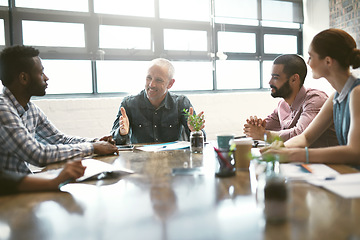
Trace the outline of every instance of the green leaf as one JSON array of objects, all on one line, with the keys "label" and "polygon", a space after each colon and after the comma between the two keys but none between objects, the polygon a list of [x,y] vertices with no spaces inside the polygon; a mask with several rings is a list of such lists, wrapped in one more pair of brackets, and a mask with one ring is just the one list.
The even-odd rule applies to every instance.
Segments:
[{"label": "green leaf", "polygon": [[199,131],[201,128],[204,116],[202,115],[201,117],[195,114],[191,115],[187,109],[183,109],[183,111],[185,115],[188,119],[189,120],[189,124],[193,127],[195,131]]}]

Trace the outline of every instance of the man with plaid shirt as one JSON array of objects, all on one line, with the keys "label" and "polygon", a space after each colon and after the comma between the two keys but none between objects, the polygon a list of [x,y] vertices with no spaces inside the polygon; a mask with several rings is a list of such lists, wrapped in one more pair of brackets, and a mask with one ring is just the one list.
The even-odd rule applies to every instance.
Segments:
[{"label": "man with plaid shirt", "polygon": [[112,137],[108,136],[103,137],[99,140],[68,136],[62,133],[50,122],[42,111],[33,103],[29,100],[33,96],[43,96],[46,92],[48,77],[44,74],[42,65],[38,50],[31,47],[23,46],[14,46],[6,48],[1,52],[0,59],[0,63],[1,79],[4,86],[3,93],[0,97],[0,169],[14,172],[25,173],[29,172],[27,165],[28,163],[38,166],[45,166],[48,164],[69,159],[80,158],[93,154],[111,154],[118,152],[117,148],[113,143]]}]

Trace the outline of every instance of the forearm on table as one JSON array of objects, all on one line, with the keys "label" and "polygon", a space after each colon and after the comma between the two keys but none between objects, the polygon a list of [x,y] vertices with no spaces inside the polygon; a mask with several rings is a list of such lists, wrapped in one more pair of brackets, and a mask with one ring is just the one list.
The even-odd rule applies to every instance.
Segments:
[{"label": "forearm on table", "polygon": [[335,147],[320,148],[308,149],[309,155],[309,162],[312,163],[318,163],[339,164],[348,164],[359,165],[360,163],[360,154],[358,148],[352,148],[348,146],[333,146]]},{"label": "forearm on table", "polygon": [[55,179],[45,179],[30,175],[25,177],[20,181],[20,182],[17,187],[17,190],[20,192],[41,191],[57,190],[60,183]]}]

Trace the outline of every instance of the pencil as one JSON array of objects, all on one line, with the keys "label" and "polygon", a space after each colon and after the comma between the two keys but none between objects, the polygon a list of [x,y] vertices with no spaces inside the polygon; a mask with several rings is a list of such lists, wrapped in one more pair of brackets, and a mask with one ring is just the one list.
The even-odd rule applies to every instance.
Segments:
[{"label": "pencil", "polygon": [[302,167],[307,171],[310,173],[312,173],[312,171],[308,164],[301,164],[301,168]]},{"label": "pencil", "polygon": [[223,163],[227,166],[226,167],[230,168],[234,167],[227,161],[227,158],[226,160],[222,154],[221,154],[220,150],[215,147],[214,148],[214,149],[222,163]]}]

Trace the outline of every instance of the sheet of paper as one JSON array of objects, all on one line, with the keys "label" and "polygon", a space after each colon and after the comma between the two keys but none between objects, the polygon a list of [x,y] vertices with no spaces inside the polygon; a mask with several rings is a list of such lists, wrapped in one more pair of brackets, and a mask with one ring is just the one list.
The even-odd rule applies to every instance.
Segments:
[{"label": "sheet of paper", "polygon": [[182,149],[190,147],[190,142],[184,141],[177,141],[173,142],[169,142],[167,143],[157,144],[145,145],[141,147],[136,147],[136,149],[144,151],[153,152],[161,151],[176,150]]},{"label": "sheet of paper", "polygon": [[360,198],[360,173],[354,173],[350,174],[344,174],[338,175],[333,178],[329,179],[316,179],[308,180],[309,183],[316,186],[322,187],[328,190],[345,198]]},{"label": "sheet of paper", "polygon": [[87,167],[83,176],[77,179],[76,181],[79,182],[86,180],[92,177],[102,173],[113,172],[128,174],[135,173],[131,170],[127,169],[116,166],[113,165],[105,162],[93,159],[84,159],[83,161],[82,159],[82,164]]},{"label": "sheet of paper", "polygon": [[360,181],[359,183],[343,184],[325,185],[323,187],[328,190],[335,193],[335,194],[339,195],[344,198],[360,198]]},{"label": "sheet of paper", "polygon": [[[333,169],[324,164],[308,164],[304,165],[307,167],[305,168],[304,168],[301,163],[288,163],[284,164],[284,163],[280,165],[280,171],[283,175],[285,177],[290,180],[301,180],[322,179],[331,178],[336,176],[340,174],[339,173]],[[306,168],[307,168],[312,172],[309,172]]]},{"label": "sheet of paper", "polygon": [[[117,166],[101,161],[93,159],[84,159],[83,161],[82,159],[82,164],[87,167],[83,176],[77,179],[76,181],[79,182],[86,180],[101,173],[114,172],[121,174],[129,174],[134,173],[133,171],[128,169]],[[50,179],[53,178],[57,177],[59,174],[63,169],[64,168],[59,168],[61,169],[51,170],[34,174],[36,175],[36,176]]]}]

